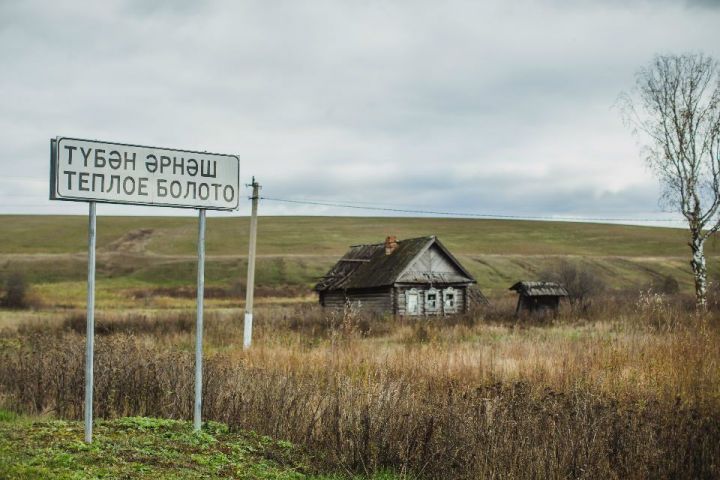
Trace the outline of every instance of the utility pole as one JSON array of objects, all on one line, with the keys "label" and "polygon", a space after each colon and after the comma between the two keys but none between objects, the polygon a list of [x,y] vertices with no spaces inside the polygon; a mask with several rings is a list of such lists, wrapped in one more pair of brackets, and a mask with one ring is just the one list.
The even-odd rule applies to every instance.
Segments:
[{"label": "utility pole", "polygon": [[252,183],[248,186],[253,188],[251,200],[252,200],[252,211],[250,225],[249,254],[248,259],[248,268],[246,290],[246,300],[244,322],[244,333],[243,348],[247,349],[251,346],[252,336],[253,304],[254,294],[254,284],[256,251],[257,221],[257,215],[260,185],[256,182],[254,177],[252,177]]}]

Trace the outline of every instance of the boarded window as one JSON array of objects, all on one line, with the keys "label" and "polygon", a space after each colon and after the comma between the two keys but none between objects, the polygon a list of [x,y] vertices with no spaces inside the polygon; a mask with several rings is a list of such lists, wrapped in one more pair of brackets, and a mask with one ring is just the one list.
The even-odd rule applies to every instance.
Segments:
[{"label": "boarded window", "polygon": [[445,313],[456,313],[456,291],[451,287],[443,290],[443,298],[444,302],[443,303]]},{"label": "boarded window", "polygon": [[418,299],[418,292],[416,289],[412,289],[406,292],[406,314],[411,315],[418,315],[418,308],[419,304]]},{"label": "boarded window", "polygon": [[436,313],[439,308],[439,293],[437,289],[431,288],[426,292],[425,299],[425,305],[426,313]]}]

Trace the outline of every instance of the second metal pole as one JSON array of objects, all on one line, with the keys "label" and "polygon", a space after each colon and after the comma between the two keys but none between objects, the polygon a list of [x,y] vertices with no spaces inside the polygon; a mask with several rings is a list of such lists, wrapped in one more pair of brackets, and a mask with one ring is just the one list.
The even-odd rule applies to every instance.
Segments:
[{"label": "second metal pole", "polygon": [[195,431],[200,431],[202,419],[202,374],[203,346],[203,313],[204,291],[205,238],[206,211],[202,209],[199,210],[198,242],[197,299],[196,339],[195,346],[195,389],[193,426]]},{"label": "second metal pole", "polygon": [[93,417],[93,400],[94,368],[93,364],[94,356],[94,309],[95,297],[96,235],[96,202],[89,202],[88,245],[88,273],[87,296],[86,352],[85,365],[85,399],[84,420],[85,442],[92,443]]}]

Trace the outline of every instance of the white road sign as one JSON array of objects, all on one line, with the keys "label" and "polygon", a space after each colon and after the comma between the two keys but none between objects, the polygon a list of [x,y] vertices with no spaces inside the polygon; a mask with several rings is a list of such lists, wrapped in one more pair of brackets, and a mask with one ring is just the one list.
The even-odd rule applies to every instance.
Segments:
[{"label": "white road sign", "polygon": [[50,198],[60,200],[87,201],[222,210],[233,210],[239,207],[239,160],[237,156],[115,143],[62,137],[51,140],[51,161]]}]

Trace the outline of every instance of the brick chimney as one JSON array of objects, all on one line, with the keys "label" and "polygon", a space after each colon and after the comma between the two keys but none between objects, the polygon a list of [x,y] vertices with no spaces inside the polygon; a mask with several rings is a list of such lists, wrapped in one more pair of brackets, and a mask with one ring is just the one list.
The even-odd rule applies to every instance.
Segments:
[{"label": "brick chimney", "polygon": [[385,241],[385,253],[386,255],[390,255],[394,252],[398,245],[396,236],[388,236]]}]

